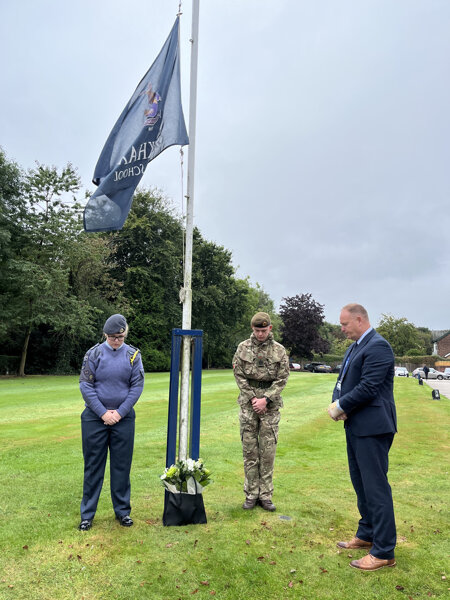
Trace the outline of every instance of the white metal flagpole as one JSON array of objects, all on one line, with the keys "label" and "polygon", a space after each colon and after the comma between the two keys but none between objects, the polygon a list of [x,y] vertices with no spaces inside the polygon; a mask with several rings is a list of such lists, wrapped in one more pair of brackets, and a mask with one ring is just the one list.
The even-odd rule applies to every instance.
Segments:
[{"label": "white metal flagpole", "polygon": [[[180,293],[180,297],[183,304],[182,327],[185,331],[191,329],[192,303],[192,291],[191,287],[192,279],[193,231],[194,178],[195,160],[196,107],[197,93],[198,34],[199,26],[199,0],[193,0],[192,13],[191,54],[190,81],[189,130],[189,144],[187,186],[185,258],[184,275],[184,286]],[[178,459],[185,460],[188,456],[189,389],[191,336],[183,336],[180,395],[179,428],[179,436]]]}]

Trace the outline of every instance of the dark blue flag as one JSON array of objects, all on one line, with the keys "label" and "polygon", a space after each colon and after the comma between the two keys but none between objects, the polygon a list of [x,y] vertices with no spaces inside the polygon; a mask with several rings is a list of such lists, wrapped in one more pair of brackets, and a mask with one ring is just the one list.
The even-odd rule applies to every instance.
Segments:
[{"label": "dark blue flag", "polygon": [[179,28],[179,16],[177,18],[171,32],[156,60],[142,79],[111,132],[103,149],[97,164],[93,179],[98,188],[90,198],[84,210],[84,229],[88,232],[117,230],[121,229],[128,215],[132,202],[134,192],[148,164],[166,148],[172,145],[185,145],[189,143],[181,103],[178,36]]}]

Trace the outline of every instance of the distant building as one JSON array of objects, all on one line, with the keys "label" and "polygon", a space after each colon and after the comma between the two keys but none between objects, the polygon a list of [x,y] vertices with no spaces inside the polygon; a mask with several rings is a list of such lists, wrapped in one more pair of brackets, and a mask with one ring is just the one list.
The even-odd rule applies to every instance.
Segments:
[{"label": "distant building", "polygon": [[433,355],[436,355],[448,358],[450,358],[450,330],[442,330],[440,331],[432,331]]}]

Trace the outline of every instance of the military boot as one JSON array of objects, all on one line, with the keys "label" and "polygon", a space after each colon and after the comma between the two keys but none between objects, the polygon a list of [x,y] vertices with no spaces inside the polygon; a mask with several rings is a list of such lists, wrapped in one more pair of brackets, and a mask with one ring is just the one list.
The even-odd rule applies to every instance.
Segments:
[{"label": "military boot", "polygon": [[272,503],[271,499],[259,499],[259,503],[263,509],[272,512],[276,510],[276,509],[275,505]]}]

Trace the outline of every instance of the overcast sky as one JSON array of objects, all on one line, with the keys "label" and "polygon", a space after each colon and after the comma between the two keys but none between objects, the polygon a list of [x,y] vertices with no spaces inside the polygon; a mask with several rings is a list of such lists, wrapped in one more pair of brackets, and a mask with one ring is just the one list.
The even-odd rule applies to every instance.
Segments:
[{"label": "overcast sky", "polygon": [[[384,312],[433,329],[450,329],[450,150],[450,0],[200,0],[200,21],[194,221],[205,238],[230,249],[238,275],[259,283],[279,306],[282,298],[308,292],[325,307],[326,320],[337,324],[341,305],[354,300],[365,305],[375,326]],[[29,169],[35,162],[63,167],[68,161],[78,168],[85,189],[94,190],[91,180],[99,154],[114,123],[167,38],[178,10],[178,0],[79,0],[70,3],[57,0],[0,0],[0,51],[2,58],[2,92],[0,96],[0,144],[10,159]],[[170,148],[149,164],[141,184],[160,188],[181,208],[179,148]],[[182,2],[181,39],[183,108],[188,124],[191,0]]]}]

